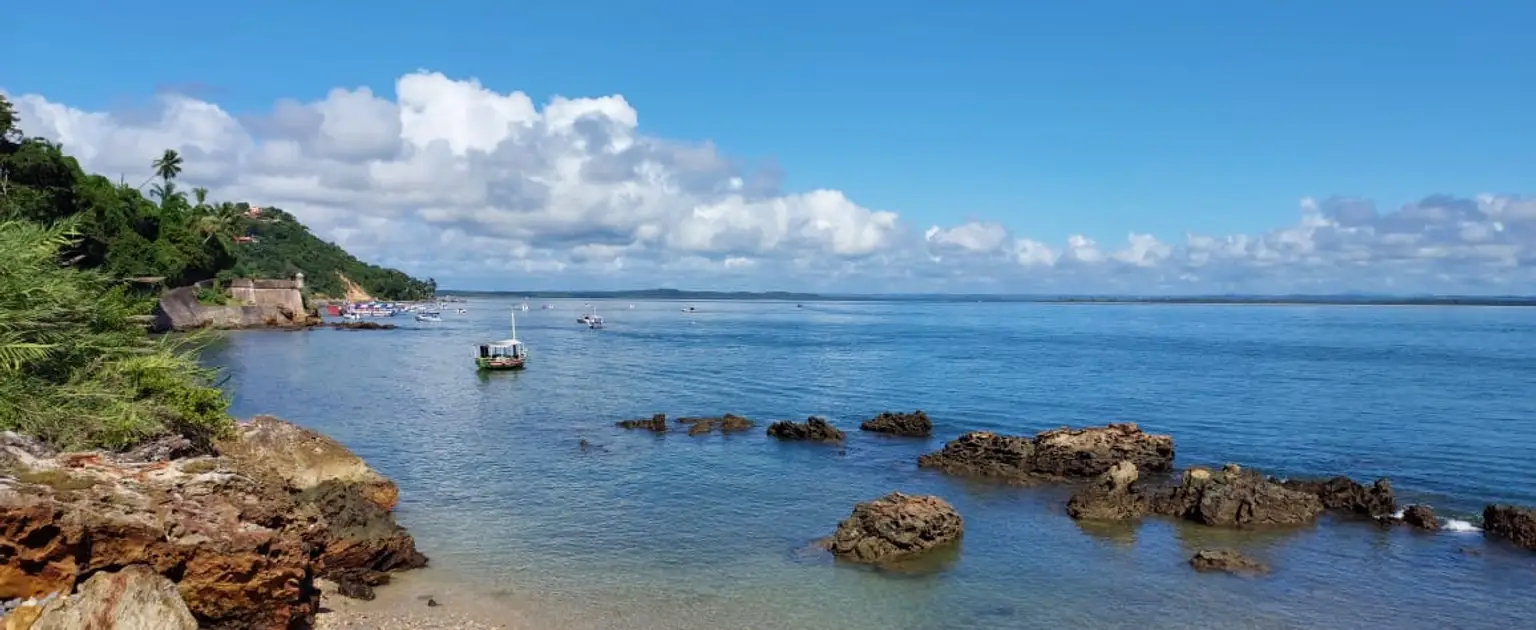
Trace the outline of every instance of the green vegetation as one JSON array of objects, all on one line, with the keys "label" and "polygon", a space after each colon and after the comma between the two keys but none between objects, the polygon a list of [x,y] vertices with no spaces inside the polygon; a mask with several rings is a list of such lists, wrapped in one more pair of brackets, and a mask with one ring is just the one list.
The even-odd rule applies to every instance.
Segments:
[{"label": "green vegetation", "polygon": [[183,286],[204,280],[243,277],[288,279],[302,270],[308,287],[321,295],[342,296],[341,273],[377,298],[397,300],[429,299],[433,294],[436,282],[418,280],[398,271],[363,263],[333,244],[316,237],[290,215],[277,208],[254,209],[246,203],[209,202],[207,189],[182,190],[176,182],[186,163],[175,150],[167,150],[152,162],[155,175],[136,186],[83,172],[76,160],[64,153],[62,146],[43,139],[23,137],[11,103],[0,95],[0,220],[23,220],[49,225],[68,221],[80,237],[66,246],[65,260],[83,269],[97,269],[111,279],[153,278],[165,286]]},{"label": "green vegetation", "polygon": [[179,433],[203,445],[232,429],[227,400],[212,385],[213,373],[199,366],[194,353],[199,336],[149,337],[137,317],[148,312],[152,301],[136,296],[98,270],[85,270],[60,264],[59,253],[77,246],[78,238],[66,221],[48,227],[30,220],[0,220],[0,430],[15,430],[66,448],[124,448],[160,434]]}]

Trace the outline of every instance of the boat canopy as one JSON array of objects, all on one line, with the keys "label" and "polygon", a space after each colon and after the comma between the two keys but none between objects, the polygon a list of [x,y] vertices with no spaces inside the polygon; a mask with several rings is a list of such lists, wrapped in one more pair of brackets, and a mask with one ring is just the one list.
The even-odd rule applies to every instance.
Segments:
[{"label": "boat canopy", "polygon": [[514,339],[509,339],[481,344],[478,349],[480,357],[485,358],[509,357],[515,359],[523,357],[526,353],[521,341]]}]

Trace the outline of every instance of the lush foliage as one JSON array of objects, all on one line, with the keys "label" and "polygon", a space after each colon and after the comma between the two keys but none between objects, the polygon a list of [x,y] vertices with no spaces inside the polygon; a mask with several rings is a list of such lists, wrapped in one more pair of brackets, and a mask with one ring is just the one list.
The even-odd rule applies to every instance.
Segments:
[{"label": "lush foliage", "polygon": [[376,297],[388,299],[423,299],[431,296],[436,284],[358,261],[337,246],[317,238],[289,214],[265,207],[254,217],[245,203],[209,202],[207,189],[181,190],[176,181],[186,163],[176,151],[166,150],[152,163],[155,175],[136,186],[87,173],[55,143],[22,135],[11,104],[0,95],[0,218],[32,221],[47,225],[68,221],[80,236],[66,247],[67,260],[83,268],[98,269],[108,277],[120,279],[155,278],[169,286],[181,286],[212,278],[254,277],[288,278],[301,270],[317,292],[335,296],[342,295],[340,273]]},{"label": "lush foliage", "polygon": [[140,316],[148,312],[150,303],[129,293],[124,286],[96,270],[84,270],[59,263],[59,252],[78,246],[68,220],[49,226],[26,220],[0,220],[0,428],[34,435],[63,447],[123,448],[154,436],[177,432],[205,445],[232,428],[225,398],[212,384],[213,373],[199,366],[194,353],[197,336],[147,337]]},{"label": "lush foliage", "polygon": [[433,280],[421,281],[397,270],[384,268],[362,262],[337,246],[319,239],[287,212],[275,208],[262,208],[258,218],[240,214],[235,226],[249,241],[235,247],[235,265],[218,275],[222,278],[249,277],[288,278],[299,272],[304,272],[306,287],[316,294],[339,298],[346,292],[342,276],[361,287],[373,297],[398,300],[418,300],[432,298],[437,286]]}]

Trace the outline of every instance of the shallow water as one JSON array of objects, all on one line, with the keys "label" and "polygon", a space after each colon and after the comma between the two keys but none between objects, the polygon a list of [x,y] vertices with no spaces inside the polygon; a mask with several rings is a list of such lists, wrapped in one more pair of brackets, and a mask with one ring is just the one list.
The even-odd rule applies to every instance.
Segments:
[{"label": "shallow water", "polygon": [[[1236,534],[1152,519],[1137,526],[1083,526],[1064,516],[1065,488],[1016,488],[956,479],[915,469],[915,457],[972,428],[1027,434],[1058,426],[1130,421],[1176,438],[1179,465],[1239,463],[1279,475],[1389,476],[1404,502],[1427,502],[1444,516],[1471,521],[1491,501],[1536,505],[1536,309],[1466,308],[844,303],[698,302],[699,313],[680,313],[681,302],[600,303],[609,328],[597,332],[575,325],[582,301],[552,301],[556,310],[519,313],[518,334],[535,352],[526,372],[477,375],[472,365],[473,342],[506,336],[508,301],[480,300],[432,325],[395,317],[396,332],[234,333],[209,358],[229,370],[237,414],[272,413],[313,427],[345,443],[402,486],[400,517],[442,573],[509,602],[535,603],[563,627],[708,629],[1239,628],[1511,628],[1536,618],[1536,557],[1468,532],[1422,533],[1333,520],[1290,532]],[[808,545],[831,530],[854,503],[895,491],[939,494],[960,509],[968,526],[960,550],[905,574],[835,565]],[[624,432],[612,422],[656,412],[678,415],[737,413],[762,421],[823,414],[850,432],[846,447],[771,442],[761,432],[701,437]],[[1198,547],[1232,545],[1273,565],[1263,579],[1194,574],[1184,562]],[[859,434],[856,423],[881,410],[929,411],[937,427],[932,441]]]}]

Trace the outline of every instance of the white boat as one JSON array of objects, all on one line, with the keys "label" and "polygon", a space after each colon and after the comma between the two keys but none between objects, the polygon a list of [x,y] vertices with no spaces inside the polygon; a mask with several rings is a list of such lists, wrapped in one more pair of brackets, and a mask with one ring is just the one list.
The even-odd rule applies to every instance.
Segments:
[{"label": "white boat", "polygon": [[529,312],[530,308],[529,304],[525,301],[520,304],[519,309],[524,312]]},{"label": "white boat", "polygon": [[479,370],[519,370],[524,368],[529,357],[529,351],[516,336],[515,308],[511,318],[512,337],[508,339],[479,344],[477,348],[476,365]]},{"label": "white boat", "polygon": [[600,329],[604,327],[604,320],[599,314],[598,316],[596,307],[594,305],[592,314],[587,317],[587,324],[590,329]]},{"label": "white boat", "polygon": [[415,316],[415,321],[422,322],[442,322],[441,318],[439,315],[428,313],[420,313]]}]

